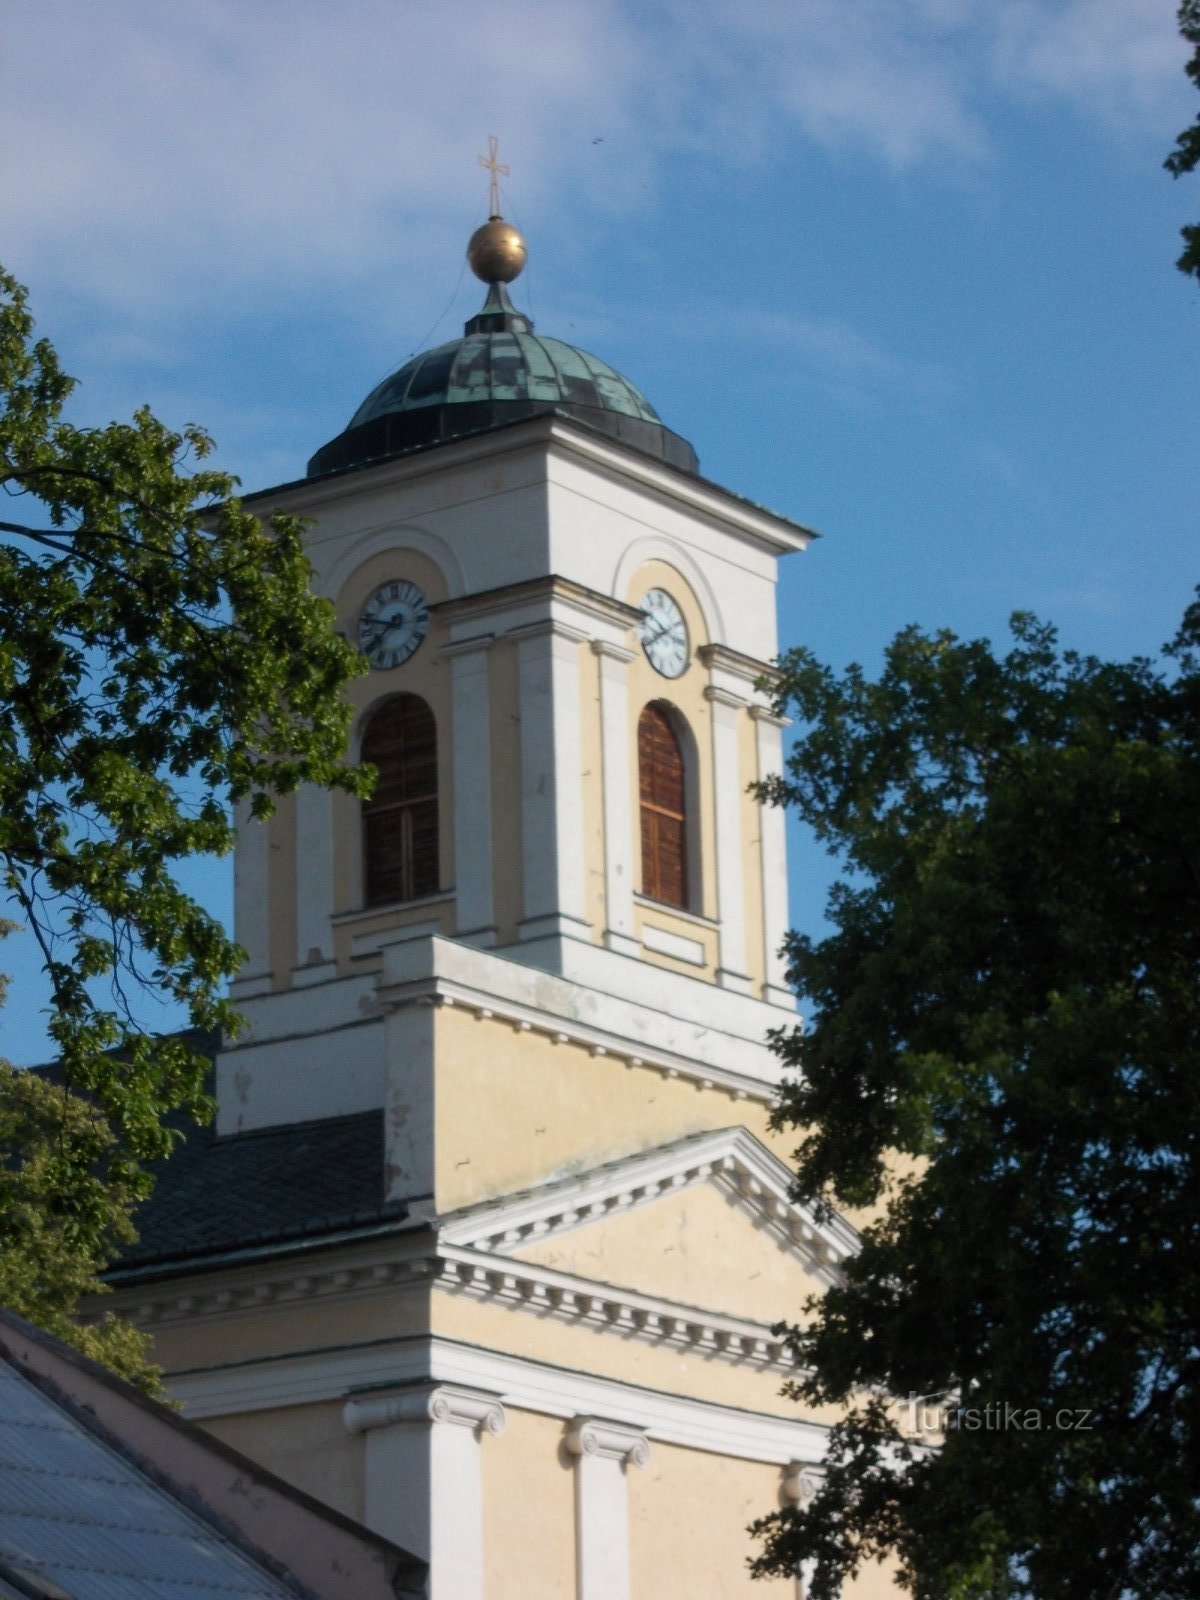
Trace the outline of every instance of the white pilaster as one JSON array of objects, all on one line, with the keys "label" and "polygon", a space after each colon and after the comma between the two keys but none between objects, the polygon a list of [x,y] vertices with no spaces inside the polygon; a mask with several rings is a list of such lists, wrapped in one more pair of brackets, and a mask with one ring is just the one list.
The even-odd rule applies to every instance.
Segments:
[{"label": "white pilaster", "polygon": [[[763,998],[774,1004],[794,1010],[795,1000],[787,981],[787,966],[782,947],[788,930],[788,900],[785,814],[781,806],[763,805],[761,821],[762,896],[766,977]],[[764,707],[753,707],[750,712],[756,723],[758,780],[762,782],[782,774],[782,729],[788,725],[787,720],[774,715]]]},{"label": "white pilaster", "polygon": [[348,1401],[342,1416],[349,1432],[366,1434],[365,1522],[369,1528],[427,1560],[430,1565],[429,1600],[483,1600],[485,1573],[480,1442],[483,1433],[502,1434],[507,1418],[496,1395],[442,1384],[423,1384],[391,1397]]},{"label": "white pilaster", "polygon": [[236,999],[267,992],[270,988],[268,863],[269,859],[268,823],[252,818],[248,801],[242,799],[235,808],[236,843],[234,861],[234,938],[247,953],[247,959],[231,986],[231,996]]},{"label": "white pilaster", "polygon": [[454,840],[457,937],[482,946],[494,943],[491,757],[488,652],[493,641],[491,634],[449,645],[441,654],[450,658],[451,671],[454,808],[453,831]]},{"label": "white pilaster", "polygon": [[711,685],[703,691],[711,706],[713,731],[713,784],[715,815],[719,941],[718,983],[742,993],[751,993],[751,980],[747,973],[743,855],[742,801],[745,786],[740,771],[738,744],[738,716],[748,702],[729,691]]},{"label": "white pilaster", "polygon": [[[435,1039],[437,1008],[432,997],[426,996],[399,1005],[384,1000],[384,1181],[387,1200],[408,1200],[410,1212],[433,1209],[436,1184],[435,1141],[436,1090]],[[385,946],[381,990],[386,994],[398,947]]]},{"label": "white pilaster", "polygon": [[[811,1504],[819,1490],[822,1476],[821,1469],[794,1460],[783,1471],[782,1498],[788,1503],[805,1509]],[[795,1600],[809,1600],[815,1563],[811,1561],[800,1562],[796,1571],[795,1584]]]},{"label": "white pilaster", "polygon": [[575,1418],[564,1442],[576,1457],[577,1577],[577,1600],[628,1600],[631,1594],[627,1465],[645,1466],[649,1458],[649,1444],[642,1430],[589,1417]]},{"label": "white pilaster", "polygon": [[519,637],[518,655],[522,792],[523,915],[520,930],[521,939],[537,939],[551,934],[588,939],[584,894],[579,649],[584,633],[556,621],[545,621],[515,630]]},{"label": "white pilaster", "polygon": [[594,639],[591,646],[598,658],[601,726],[606,924],[604,937],[607,948],[636,957],[639,953],[633,919],[633,824],[631,806],[628,667],[636,653],[609,641]]},{"label": "white pilaster", "polygon": [[334,975],[331,921],[333,906],[332,823],[332,795],[328,789],[306,783],[296,793],[295,871],[296,897],[296,942],[298,966],[293,973],[293,982],[302,984],[325,980]]}]

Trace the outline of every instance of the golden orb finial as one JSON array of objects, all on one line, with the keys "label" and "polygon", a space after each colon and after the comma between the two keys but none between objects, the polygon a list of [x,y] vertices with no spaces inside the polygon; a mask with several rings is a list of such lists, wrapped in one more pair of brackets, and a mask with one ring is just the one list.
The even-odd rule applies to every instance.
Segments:
[{"label": "golden orb finial", "polygon": [[498,175],[509,173],[509,168],[498,161],[498,138],[494,135],[488,135],[489,152],[487,157],[480,155],[477,160],[490,174],[490,219],[473,234],[467,248],[468,261],[475,275],[486,283],[510,283],[523,271],[527,257],[526,247],[519,231],[501,217],[500,209]]},{"label": "golden orb finial", "polygon": [[526,264],[527,252],[525,244],[518,230],[499,216],[494,216],[474,232],[468,244],[467,255],[472,271],[485,283],[510,283],[520,274]]}]

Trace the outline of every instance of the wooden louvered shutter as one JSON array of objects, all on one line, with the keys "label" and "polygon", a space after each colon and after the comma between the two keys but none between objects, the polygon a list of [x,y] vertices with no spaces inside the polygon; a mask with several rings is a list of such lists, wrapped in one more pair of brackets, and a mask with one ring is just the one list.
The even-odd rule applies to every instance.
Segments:
[{"label": "wooden louvered shutter", "polygon": [[685,776],[682,750],[666,715],[652,704],[644,709],[639,720],[638,741],[642,859],[642,893],[654,899],[685,909],[688,902]]},{"label": "wooden louvered shutter", "polygon": [[402,694],[386,701],[372,717],[363,740],[362,759],[379,769],[375,794],[363,806],[365,904],[372,905],[392,903],[436,893],[439,887],[436,725],[430,707],[416,695]]}]

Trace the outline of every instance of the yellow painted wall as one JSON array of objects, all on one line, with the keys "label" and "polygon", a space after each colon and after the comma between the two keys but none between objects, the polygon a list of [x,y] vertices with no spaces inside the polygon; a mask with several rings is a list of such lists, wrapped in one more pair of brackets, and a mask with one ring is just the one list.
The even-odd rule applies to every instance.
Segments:
[{"label": "yellow painted wall", "polygon": [[521,1031],[498,1019],[483,1019],[446,1006],[437,1013],[435,1032],[437,1059],[436,1202],[439,1213],[646,1149],[693,1132],[741,1125],[785,1156],[791,1141],[767,1130],[768,1107],[756,1101],[741,1101],[717,1088],[702,1091],[690,1080],[672,1080],[647,1067],[633,1068],[611,1057],[592,1056],[583,1045],[557,1044],[544,1035]]},{"label": "yellow painted wall", "polygon": [[259,1463],[284,1480],[358,1522],[362,1520],[365,1502],[365,1437],[348,1433],[342,1421],[343,1402],[337,1401],[206,1419],[202,1425],[206,1431]]},{"label": "yellow painted wall", "polygon": [[896,1578],[895,1568],[890,1565],[872,1561],[860,1570],[844,1587],[843,1593],[846,1600],[896,1600],[901,1593]]},{"label": "yellow painted wall", "polygon": [[481,1459],[484,1505],[484,1546],[487,1575],[485,1586],[486,1600],[571,1600],[575,1593],[574,1462],[563,1447],[564,1427],[561,1420],[506,1407],[506,1431],[498,1438],[483,1437]]},{"label": "yellow painted wall", "polygon": [[791,1252],[760,1228],[734,1200],[709,1183],[703,1182],[533,1243],[514,1252],[520,1259],[694,1306],[771,1324],[784,1319],[797,1320],[804,1300],[820,1287]]},{"label": "yellow painted wall", "polygon": [[745,1529],[752,1520],[778,1507],[782,1471],[775,1466],[708,1454],[653,1441],[647,1467],[627,1469],[630,1511],[631,1590],[635,1600],[692,1595],[707,1600],[793,1600],[795,1589],[791,1579],[751,1580],[745,1561],[758,1551]]}]

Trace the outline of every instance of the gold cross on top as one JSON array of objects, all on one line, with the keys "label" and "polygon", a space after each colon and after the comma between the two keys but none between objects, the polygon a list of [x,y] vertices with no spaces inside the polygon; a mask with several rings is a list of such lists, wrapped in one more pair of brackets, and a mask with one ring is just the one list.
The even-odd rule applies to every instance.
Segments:
[{"label": "gold cross on top", "polygon": [[498,137],[493,134],[488,134],[488,156],[479,155],[477,159],[479,164],[490,171],[489,210],[491,216],[500,216],[499,186],[498,181],[499,175],[509,176],[509,166],[502,164],[497,160],[498,148]]}]

